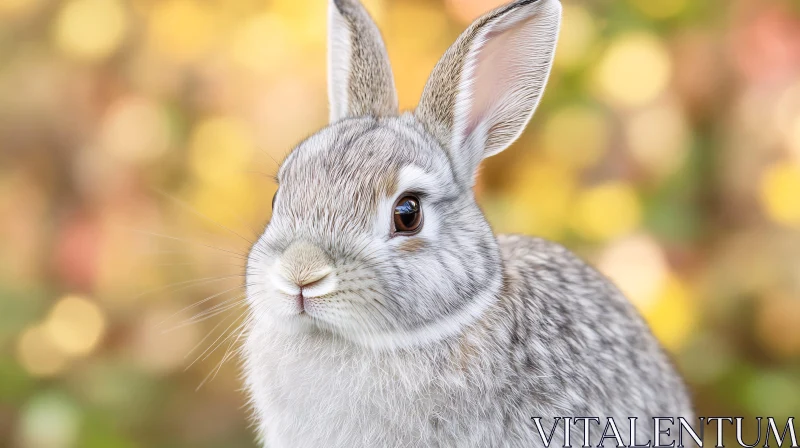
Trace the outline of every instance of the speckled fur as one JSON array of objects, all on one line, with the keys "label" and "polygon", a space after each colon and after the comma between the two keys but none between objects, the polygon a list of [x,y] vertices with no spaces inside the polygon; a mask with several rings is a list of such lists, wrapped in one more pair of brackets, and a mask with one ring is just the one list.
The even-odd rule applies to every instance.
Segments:
[{"label": "speckled fur", "polygon": [[[372,96],[350,84],[331,97],[334,122],[298,145],[281,166],[273,219],[250,252],[247,269],[247,295],[252,314],[243,353],[245,379],[261,441],[267,447],[533,447],[543,445],[530,417],[542,417],[547,429],[555,416],[614,417],[623,436],[628,432],[628,417],[692,416],[691,405],[685,387],[639,314],[609,281],[558,244],[522,236],[495,236],[475,201],[471,188],[477,161],[494,152],[485,150],[490,143],[501,150],[514,140],[536,107],[548,75],[561,8],[556,0],[520,0],[478,19],[443,60],[455,76],[433,75],[417,113],[391,114],[384,94]],[[469,38],[495,39],[512,26],[541,40],[535,60],[546,65],[530,71],[519,49],[508,50],[523,63],[511,65],[499,84],[469,77],[492,76],[491,71],[471,71],[464,67],[482,64],[482,48]],[[397,198],[411,191],[420,196],[425,224],[414,236],[394,236],[391,231],[392,206]],[[297,298],[280,290],[276,276],[311,275],[318,269],[329,269],[325,290],[307,298],[304,312],[298,311]],[[380,63],[369,58],[385,58],[373,33],[348,44],[370,46],[370,51],[347,51],[349,57],[368,59],[347,62],[334,83],[357,79],[348,70]],[[511,105],[488,103],[483,109],[475,106],[482,84],[522,92]],[[335,0],[332,14],[356,15],[362,30],[368,17],[355,0]],[[380,91],[392,83],[383,69],[371,72]],[[573,428],[572,441],[580,441],[581,430]],[[557,429],[553,444],[560,446],[562,433]],[[431,98],[448,99],[438,106],[430,104]],[[458,60],[471,61],[459,69]]]}]

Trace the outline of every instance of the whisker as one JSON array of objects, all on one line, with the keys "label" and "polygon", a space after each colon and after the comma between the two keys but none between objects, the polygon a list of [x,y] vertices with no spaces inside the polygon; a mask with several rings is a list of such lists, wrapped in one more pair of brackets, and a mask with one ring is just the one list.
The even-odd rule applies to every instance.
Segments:
[{"label": "whisker", "polygon": [[[193,366],[198,361],[207,359],[218,347],[219,345],[218,343],[225,335],[236,323],[237,319],[242,317],[243,313],[242,313],[227,326],[220,334],[211,344],[211,345],[199,355],[197,357],[193,362],[186,367],[187,370]],[[225,339],[223,339],[224,344]]]},{"label": "whisker", "polygon": [[[229,319],[225,318],[212,327],[210,331],[191,348],[183,357],[183,360],[187,358],[211,336],[223,323]],[[188,370],[194,363],[198,361],[199,357],[184,369],[184,371]],[[243,316],[240,313],[239,317]],[[236,319],[233,320],[236,322]]]},{"label": "whisker", "polygon": [[[208,357],[212,355],[218,348],[225,344],[225,340],[226,341],[237,331],[242,327],[242,323],[241,323],[223,339],[208,353],[204,357],[203,355],[203,360],[208,359]],[[247,310],[245,309],[243,313],[240,313],[238,317],[231,322],[231,324],[228,328],[232,326],[243,316],[244,316]],[[245,302],[239,302],[239,306],[240,305]],[[225,332],[222,333],[225,334]]]},{"label": "whisker", "polygon": [[244,260],[247,260],[247,256],[243,253],[221,248],[214,246],[198,242],[180,238],[174,236],[144,231],[137,229],[129,228],[122,226],[127,230],[134,232],[150,236],[168,239],[182,242],[188,244],[192,244],[204,247],[233,255]]},{"label": "whisker", "polygon": [[171,200],[184,209],[212,224],[238,237],[251,245],[255,242],[247,238],[230,228],[200,212],[187,203],[161,190],[154,190],[159,194]]},{"label": "whisker", "polygon": [[239,285],[214,294],[207,297],[201,300],[187,306],[169,316],[159,323],[159,326],[163,324],[176,316],[182,313],[198,306],[208,301],[232,291],[250,286],[252,284],[242,284],[244,285]]},{"label": "whisker", "polygon": [[134,300],[158,292],[163,292],[175,287],[179,286],[171,291],[172,292],[179,291],[190,287],[223,280],[239,277],[245,277],[244,273],[232,275],[219,277],[210,277],[178,282],[156,288],[141,293],[131,298]]},{"label": "whisker", "polygon": [[[185,266],[183,267],[190,266],[201,266],[207,264],[214,264],[214,262],[207,262],[191,261],[189,262],[160,263],[152,264],[153,267],[172,267]],[[228,267],[233,267],[242,269],[246,269],[246,264],[224,264]]]},{"label": "whisker", "polygon": [[[180,322],[174,327],[164,332],[167,333],[189,325],[199,323],[219,315],[229,310],[240,306],[246,302],[246,295],[242,295],[225,301],[192,317]],[[234,303],[230,301],[234,299]]]},{"label": "whisker", "polygon": [[252,316],[250,314],[235,331],[230,334],[238,333],[235,339],[230,342],[222,358],[217,365],[198,386],[196,390],[198,390],[208,381],[214,380],[224,364],[235,352],[231,353],[231,349],[241,338],[241,337],[245,332]]},{"label": "whisker", "polygon": [[274,182],[275,182],[275,176],[261,171],[255,170],[245,170],[242,172],[250,174],[258,174],[263,176],[269,179]]},{"label": "whisker", "polygon": [[275,159],[271,153],[264,148],[259,146],[258,149],[268,156],[275,164],[276,166],[276,173],[279,168],[280,170],[281,163],[280,163]]},{"label": "whisker", "polygon": [[[217,328],[223,324],[227,319],[223,319],[212,327],[212,329],[199,341],[184,355],[184,359],[188,358],[195,350],[215,332]],[[187,366],[185,370],[189,370]]]},{"label": "whisker", "polygon": [[[189,256],[194,256],[194,253],[181,249],[170,250],[160,249],[155,250],[141,251],[140,253],[144,255],[151,255],[155,256],[160,255],[166,255]],[[216,254],[221,257],[225,257],[227,255],[221,254]],[[236,253],[236,255],[243,256],[243,253]],[[190,240],[189,243],[193,243]]]}]

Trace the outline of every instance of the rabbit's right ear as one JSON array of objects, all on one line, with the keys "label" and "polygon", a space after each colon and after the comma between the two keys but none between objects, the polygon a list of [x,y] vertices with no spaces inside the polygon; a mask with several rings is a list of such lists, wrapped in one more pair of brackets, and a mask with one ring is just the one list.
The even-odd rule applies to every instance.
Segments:
[{"label": "rabbit's right ear", "polygon": [[464,184],[472,186],[475,170],[482,159],[502,151],[517,139],[527,124],[540,100],[549,75],[555,51],[561,16],[561,6],[558,0],[518,0],[510,4],[496,9],[477,19],[452,45],[435,67],[427,83],[415,114],[448,152],[457,178]]},{"label": "rabbit's right ear", "polygon": [[358,0],[329,0],[328,41],[328,85],[330,116],[330,123],[343,118],[369,115],[378,117],[398,115],[398,104],[393,77],[387,53],[379,30],[367,12]]}]

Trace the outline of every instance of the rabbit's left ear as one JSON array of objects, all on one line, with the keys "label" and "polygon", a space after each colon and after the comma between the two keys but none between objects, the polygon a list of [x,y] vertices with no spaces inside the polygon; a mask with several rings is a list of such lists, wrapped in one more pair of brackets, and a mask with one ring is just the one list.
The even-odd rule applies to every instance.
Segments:
[{"label": "rabbit's left ear", "polygon": [[452,45],[435,67],[426,85],[415,114],[448,152],[458,179],[468,185],[472,185],[476,168],[482,159],[502,151],[517,139],[530,119],[540,100],[551,69],[560,25],[561,6],[558,0],[518,0],[510,4],[500,7],[477,19]]},{"label": "rabbit's left ear", "polygon": [[393,77],[387,53],[379,31],[370,16],[358,0],[329,0],[328,41],[328,85],[330,116],[331,122],[348,117],[371,115],[372,116],[391,116],[398,114],[398,105]]}]

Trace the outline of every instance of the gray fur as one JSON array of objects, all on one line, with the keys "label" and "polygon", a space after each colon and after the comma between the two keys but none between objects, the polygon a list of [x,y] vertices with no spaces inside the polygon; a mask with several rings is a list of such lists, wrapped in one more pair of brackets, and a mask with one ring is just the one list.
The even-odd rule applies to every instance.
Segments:
[{"label": "gray fur", "polygon": [[[298,145],[281,166],[273,219],[250,252],[247,269],[247,294],[252,314],[243,350],[245,378],[262,442],[268,447],[529,447],[542,445],[531,418],[561,416],[615,417],[621,433],[627,434],[628,417],[692,416],[691,406],[684,385],[635,309],[608,280],[562,247],[542,240],[519,236],[494,236],[462,175],[474,148],[484,148],[492,135],[478,133],[471,143],[449,148],[419,113],[396,116],[375,115],[343,118]],[[392,236],[391,213],[395,199],[408,192],[420,195],[424,228],[415,236]],[[526,101],[503,112],[514,127],[524,126],[536,102]],[[526,15],[533,2],[520,1],[497,11]],[[305,283],[305,308],[300,309],[294,288]],[[557,0],[538,0],[553,14]],[[543,83],[544,71],[532,82]],[[577,427],[572,441],[581,438]]]},{"label": "gray fur", "polygon": [[379,31],[367,12],[357,0],[330,0],[329,21],[329,78],[342,86],[329,85],[330,108],[330,121],[333,122],[346,117],[367,116],[388,116],[397,115],[398,105],[393,77],[387,54]]}]

